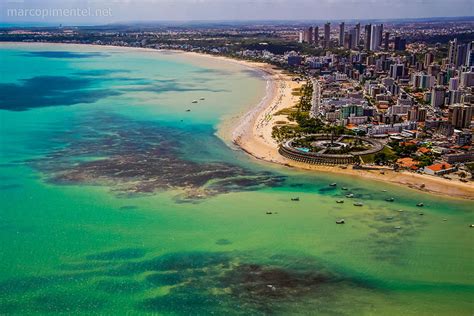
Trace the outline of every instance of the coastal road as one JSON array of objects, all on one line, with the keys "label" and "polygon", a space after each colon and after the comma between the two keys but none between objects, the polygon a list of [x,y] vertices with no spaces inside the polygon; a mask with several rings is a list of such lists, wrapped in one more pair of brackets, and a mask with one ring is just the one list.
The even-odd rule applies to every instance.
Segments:
[{"label": "coastal road", "polygon": [[310,112],[310,117],[314,118],[319,116],[319,112],[321,93],[321,87],[319,81],[319,80],[312,79],[313,86],[312,105]]}]

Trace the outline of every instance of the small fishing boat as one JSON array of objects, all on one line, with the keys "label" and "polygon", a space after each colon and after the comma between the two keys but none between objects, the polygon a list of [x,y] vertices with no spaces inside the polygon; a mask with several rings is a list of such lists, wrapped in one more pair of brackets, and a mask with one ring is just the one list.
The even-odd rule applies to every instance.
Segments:
[{"label": "small fishing boat", "polygon": [[423,207],[424,205],[424,203],[419,203],[415,206],[419,207]]},{"label": "small fishing boat", "polygon": [[333,187],[337,186],[337,183],[332,183],[329,185]]},{"label": "small fishing boat", "polygon": [[269,211],[266,212],[267,215],[271,215],[273,213]]},{"label": "small fishing boat", "polygon": [[396,226],[395,229],[399,230],[400,228],[401,230],[401,226]]},{"label": "small fishing boat", "polygon": [[336,224],[344,224],[345,222],[345,220],[344,219],[340,219],[336,221]]},{"label": "small fishing boat", "polygon": [[336,203],[340,203],[338,204],[344,203],[344,200],[336,200]]},{"label": "small fishing boat", "polygon": [[419,213],[419,215],[424,215],[424,213]]},{"label": "small fishing boat", "polygon": [[300,200],[299,197],[294,197],[296,198],[291,198],[291,201],[299,201]]},{"label": "small fishing boat", "polygon": [[362,206],[365,205],[361,202],[356,202],[352,205],[357,206]]},{"label": "small fishing boat", "polygon": [[392,197],[384,199],[388,202],[394,202],[394,198]]},{"label": "small fishing boat", "polygon": [[398,212],[402,213],[403,212],[405,211],[403,210],[398,210]]},{"label": "small fishing boat", "polygon": [[197,100],[193,100],[192,103],[198,103],[198,101]]},{"label": "small fishing boat", "polygon": [[346,187],[342,187],[341,190],[348,190],[348,188]]},{"label": "small fishing boat", "polygon": [[192,110],[188,109],[187,108],[186,112],[190,112]]},{"label": "small fishing boat", "polygon": [[474,224],[472,224],[468,227],[473,228],[474,228]]},{"label": "small fishing boat", "polygon": [[347,194],[346,197],[349,198],[353,198],[354,196],[354,194],[350,193],[352,194]]},{"label": "small fishing boat", "polygon": [[200,100],[205,100],[205,98],[203,97],[201,97]]}]

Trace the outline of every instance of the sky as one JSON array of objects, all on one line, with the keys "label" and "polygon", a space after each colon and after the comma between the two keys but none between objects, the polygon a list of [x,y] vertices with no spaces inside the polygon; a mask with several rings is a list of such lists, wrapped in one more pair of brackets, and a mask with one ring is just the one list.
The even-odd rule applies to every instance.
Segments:
[{"label": "sky", "polygon": [[434,17],[465,16],[474,15],[474,0],[0,0],[0,20],[4,24],[26,24],[30,22],[76,24],[104,24],[117,22],[182,21],[205,20],[209,21],[224,20],[304,20],[377,19]]}]

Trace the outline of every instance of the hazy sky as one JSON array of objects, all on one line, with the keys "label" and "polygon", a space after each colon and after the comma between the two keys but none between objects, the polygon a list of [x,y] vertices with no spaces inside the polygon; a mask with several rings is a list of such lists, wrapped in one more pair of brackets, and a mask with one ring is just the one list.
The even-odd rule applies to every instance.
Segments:
[{"label": "hazy sky", "polygon": [[[474,0],[104,0],[0,0],[1,20],[5,23],[40,22],[60,22],[68,24],[80,23],[85,24],[98,24],[114,22],[139,21],[186,20],[304,20],[394,18],[428,17],[439,16],[461,16],[474,15]],[[84,9],[91,9],[79,13],[62,11],[61,16],[53,16],[58,14],[57,10]],[[63,15],[77,15],[67,18]],[[30,10],[21,12],[19,10]]]}]

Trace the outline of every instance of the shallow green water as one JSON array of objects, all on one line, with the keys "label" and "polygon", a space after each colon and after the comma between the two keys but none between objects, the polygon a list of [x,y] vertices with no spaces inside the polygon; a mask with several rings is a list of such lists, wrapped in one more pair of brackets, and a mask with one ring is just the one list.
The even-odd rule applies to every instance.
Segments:
[{"label": "shallow green water", "polygon": [[[0,45],[0,243],[0,314],[72,313],[95,314],[257,314],[380,315],[472,315],[474,286],[473,230],[467,226],[474,222],[472,203],[447,199],[357,178],[300,172],[256,162],[241,152],[231,149],[214,135],[222,118],[234,116],[258,100],[266,85],[259,75],[238,65],[186,58],[182,56],[116,49],[39,45],[23,46]],[[353,206],[354,201],[364,201],[364,207]],[[336,225],[335,220],[346,219],[346,225]],[[416,208],[417,202],[425,202],[425,208]],[[386,197],[395,197],[395,202],[385,202]],[[352,191],[354,200],[343,197]],[[339,198],[346,200],[344,204],[334,203]],[[290,201],[298,195],[300,202]]]}]

